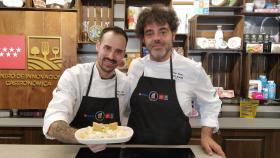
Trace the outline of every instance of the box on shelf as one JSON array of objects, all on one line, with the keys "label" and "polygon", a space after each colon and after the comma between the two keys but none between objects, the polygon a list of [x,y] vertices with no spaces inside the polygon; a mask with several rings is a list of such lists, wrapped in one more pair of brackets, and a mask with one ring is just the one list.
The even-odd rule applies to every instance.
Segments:
[{"label": "box on shelf", "polygon": [[259,106],[259,101],[257,100],[241,100],[240,103],[240,117],[243,118],[255,118],[256,116],[257,110],[258,104]]}]

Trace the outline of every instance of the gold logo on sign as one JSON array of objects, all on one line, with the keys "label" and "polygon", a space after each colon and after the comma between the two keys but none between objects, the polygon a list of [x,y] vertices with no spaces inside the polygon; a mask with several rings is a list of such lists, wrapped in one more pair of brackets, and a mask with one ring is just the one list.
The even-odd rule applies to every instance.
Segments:
[{"label": "gold logo on sign", "polygon": [[27,57],[28,55],[27,62],[28,70],[60,70],[62,66],[62,59],[61,44],[61,37],[45,36],[29,36],[28,39],[28,50]]}]

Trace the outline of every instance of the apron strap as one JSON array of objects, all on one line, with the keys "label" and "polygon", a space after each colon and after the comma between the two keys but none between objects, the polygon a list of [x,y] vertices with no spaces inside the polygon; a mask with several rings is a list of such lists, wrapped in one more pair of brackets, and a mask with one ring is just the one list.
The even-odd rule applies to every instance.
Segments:
[{"label": "apron strap", "polygon": [[172,54],[171,52],[170,59],[170,72],[171,80],[173,80],[173,67],[172,58]]},{"label": "apron strap", "polygon": [[117,73],[115,76],[115,98],[117,98]]},{"label": "apron strap", "polygon": [[87,97],[89,93],[89,91],[91,86],[92,80],[94,69],[95,64],[93,64],[93,65],[90,78],[87,90],[86,95]]}]

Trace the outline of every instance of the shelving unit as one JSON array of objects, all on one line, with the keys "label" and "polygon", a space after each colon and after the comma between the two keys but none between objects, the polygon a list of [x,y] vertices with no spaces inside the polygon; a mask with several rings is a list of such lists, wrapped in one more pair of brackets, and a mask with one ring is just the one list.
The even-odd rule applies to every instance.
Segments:
[{"label": "shelving unit", "polygon": [[[241,96],[242,67],[242,45],[240,49],[203,49],[197,48],[196,43],[196,37],[204,37],[210,39],[214,39],[215,33],[217,29],[217,25],[222,25],[222,28],[225,42],[232,37],[238,37],[243,38],[243,33],[244,17],[241,15],[196,15],[189,21],[190,27],[189,48],[187,52],[189,58],[199,58],[207,74],[211,76],[212,82],[215,87],[222,87],[225,89],[230,89],[234,90],[235,96],[237,98]],[[215,7],[216,10],[223,9],[234,9],[231,7],[223,7],[221,8]],[[236,7],[239,9],[241,7]]]},{"label": "shelving unit", "polygon": [[276,98],[280,98],[280,87],[279,89],[280,83],[280,54],[274,54],[268,53],[266,54],[245,54],[244,63],[244,67],[246,68],[243,73],[244,79],[243,83],[244,87],[244,91],[243,93],[246,97],[247,95],[249,85],[248,84],[249,80],[254,80],[258,79],[259,75],[266,75],[268,80],[274,80],[277,86],[276,91]]},{"label": "shelving unit", "polygon": [[[259,75],[264,75],[266,76],[268,80],[274,80],[276,84],[276,98],[279,99],[280,97],[280,52],[276,53],[270,53],[272,52],[264,53],[253,53],[251,54],[246,52],[246,50],[243,50],[244,54],[243,55],[243,65],[244,69],[243,74],[243,79],[242,83],[243,87],[243,96],[247,97],[248,93],[249,85],[249,80],[254,80],[258,79]],[[245,19],[248,17],[257,19],[262,18],[276,18],[280,16],[280,12],[276,13],[265,13],[253,12],[247,13],[249,12],[243,12],[244,16],[245,14]],[[277,4],[277,0],[268,0],[265,2],[269,2]],[[244,0],[244,4],[250,1],[248,0]],[[280,23],[277,25],[280,26]]]},{"label": "shelving unit", "polygon": [[78,44],[87,44],[94,43],[94,41],[90,41],[89,39],[86,40],[82,40],[83,23],[84,21],[88,21],[88,28],[96,26],[106,27],[108,24],[108,26],[113,25],[114,9],[114,1],[112,0],[97,0],[93,1],[87,0],[81,0],[79,4],[78,2],[77,8],[79,9],[80,13],[78,26],[79,30],[79,33]]},{"label": "shelving unit", "polygon": [[[197,49],[195,46],[195,38],[201,36],[213,38],[217,24],[223,24],[224,36],[226,40],[234,35],[243,38],[244,16],[268,16],[275,17],[280,15],[280,13],[243,13],[243,5],[248,0],[240,1],[234,6],[230,7],[225,6],[221,7],[214,7],[210,6],[210,13],[221,12],[226,12],[234,15],[209,15],[197,16],[190,25],[191,29],[191,34],[177,34],[175,39],[174,46],[183,48],[185,52],[185,56],[201,62],[207,73],[212,76],[214,86],[220,86],[226,89],[231,89],[235,91],[234,105],[238,106],[239,102],[239,97],[245,97],[248,91],[248,80],[257,78],[259,74],[266,74],[269,80],[275,80],[277,84],[277,98],[280,98],[280,54],[248,54],[242,49],[233,50],[227,49],[223,50],[219,49]],[[1,25],[0,26],[0,34],[46,35],[44,36],[53,35],[61,36],[63,40],[63,70],[56,73],[60,74],[64,69],[77,63],[77,48],[88,47],[86,51],[78,53],[85,55],[91,54],[95,55],[94,43],[81,40],[82,22],[87,16],[87,9],[89,6],[91,25],[93,21],[93,5],[97,5],[97,14],[100,19],[100,11],[101,7],[107,7],[110,11],[110,24],[116,20],[123,21],[125,30],[130,38],[136,38],[134,30],[128,30],[127,21],[127,10],[128,6],[147,6],[153,3],[162,3],[166,5],[171,5],[171,0],[101,0],[92,1],[88,0],[76,0],[75,7],[71,9],[64,9],[34,8],[32,4],[32,0],[26,0],[26,5],[22,8],[0,8]],[[214,138],[222,147],[229,157],[258,157],[279,158],[277,151],[280,137],[278,129],[249,129],[242,127],[239,129],[222,129],[220,136],[215,135]],[[16,89],[8,88],[3,89],[2,85],[4,82],[0,80],[0,90],[1,109],[9,109],[13,108],[22,109],[45,109],[52,96],[51,92],[56,85],[55,81],[52,87],[45,88],[39,87],[17,87]],[[41,127],[2,127],[0,130],[0,143],[15,144],[34,144],[59,143],[56,141],[47,141],[43,135]],[[124,17],[115,18],[114,13],[118,11],[114,9],[114,4],[120,4],[125,6]],[[194,129],[190,144],[200,144],[200,129]],[[1,70],[1,72],[9,73],[11,70]],[[16,74],[22,70],[13,70]],[[53,73],[50,71],[44,71],[47,73]],[[32,73],[39,73],[37,70]],[[228,101],[229,105],[233,101]]]},{"label": "shelving unit", "polygon": [[[256,17],[278,17],[280,13],[247,13],[242,10],[244,10],[243,6],[248,1],[244,0],[245,1],[240,1],[234,6],[230,7],[226,6],[216,7],[210,6],[210,11],[209,15],[198,15],[194,17],[189,21],[190,27],[190,32],[188,40],[188,45],[187,56],[191,58],[195,58],[200,60],[207,73],[212,76],[214,86],[221,86],[227,89],[233,89],[235,93],[238,97],[247,97],[249,80],[253,79],[257,79],[259,74],[266,75],[269,80],[275,80],[277,87],[277,98],[279,98],[280,89],[279,72],[280,74],[279,58],[280,54],[263,53],[261,54],[247,54],[242,45],[240,49],[235,50],[225,49],[201,49],[196,47],[196,38],[199,37],[213,38],[218,25],[222,25],[223,35],[226,42],[230,37],[237,36],[242,38],[242,44],[245,24],[245,19],[247,16]],[[225,61],[227,58],[231,66],[226,66]],[[220,12],[225,12],[227,15],[221,15]],[[230,80],[226,79],[230,73]],[[222,80],[220,76],[225,76]],[[271,2],[277,2],[274,0],[270,1]],[[211,66],[212,63],[217,63]]]}]

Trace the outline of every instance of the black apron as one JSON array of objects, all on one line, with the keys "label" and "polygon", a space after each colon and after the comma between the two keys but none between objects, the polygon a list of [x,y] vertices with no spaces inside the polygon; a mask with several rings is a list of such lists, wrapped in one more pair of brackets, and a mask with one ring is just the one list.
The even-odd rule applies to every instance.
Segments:
[{"label": "black apron", "polygon": [[143,71],[143,74],[140,78],[138,83],[131,97],[130,101],[131,111],[130,116],[128,122],[128,126],[134,129],[134,134],[132,138],[129,143],[134,144],[141,144],[164,145],[187,145],[191,135],[191,129],[188,117],[185,116],[179,104],[176,93],[175,85],[175,81],[173,77],[172,56],[170,56],[170,71],[171,79],[161,79],[149,77],[145,77]]},{"label": "black apron", "polygon": [[83,128],[88,126],[92,126],[93,121],[94,122],[108,124],[108,123],[117,122],[120,126],[119,105],[119,101],[117,97],[117,75],[115,78],[115,97],[113,98],[105,98],[89,97],[88,95],[90,90],[94,69],[94,65],[91,72],[91,74],[89,84],[87,90],[86,96],[83,96],[79,109],[74,119],[71,123],[70,126],[79,129],[79,128]]}]

